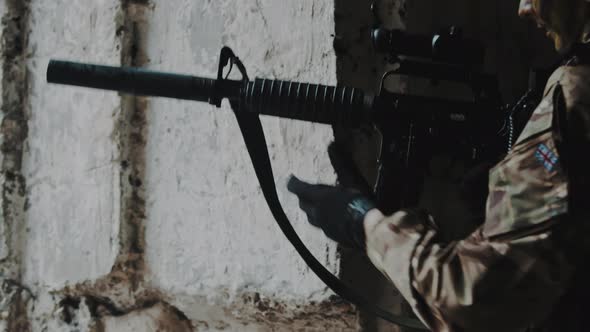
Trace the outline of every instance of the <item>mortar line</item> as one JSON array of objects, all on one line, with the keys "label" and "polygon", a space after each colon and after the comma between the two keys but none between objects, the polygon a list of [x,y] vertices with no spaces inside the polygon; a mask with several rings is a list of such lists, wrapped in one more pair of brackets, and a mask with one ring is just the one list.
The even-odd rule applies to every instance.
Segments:
[{"label": "mortar line", "polygon": [[[145,179],[146,112],[147,100],[141,97],[126,95],[121,97],[121,110],[118,122],[118,141],[121,164],[120,177],[120,196],[121,204],[119,220],[119,252],[113,269],[124,271],[130,278],[132,290],[137,289],[143,280],[145,267],[144,251],[145,247],[145,192],[143,184]],[[139,67],[143,66],[147,63],[143,43],[144,33],[142,25],[143,14],[141,9],[148,10],[147,3],[128,0],[121,0],[123,15],[122,26],[118,30],[122,32],[121,39],[121,65]]]},{"label": "mortar line", "polygon": [[3,156],[1,165],[2,191],[1,215],[5,233],[5,246],[7,253],[0,263],[0,279],[3,289],[20,288],[11,300],[7,322],[8,331],[29,331],[30,327],[26,312],[26,303],[28,299],[23,296],[23,292],[29,292],[26,287],[22,286],[22,256],[25,238],[24,230],[25,224],[26,182],[22,172],[23,148],[28,132],[27,122],[28,82],[26,63],[26,55],[28,44],[29,15],[30,11],[28,0],[5,0],[4,4],[6,9],[5,15],[2,19],[2,83],[2,117],[0,127],[0,133],[3,139],[0,149]]}]

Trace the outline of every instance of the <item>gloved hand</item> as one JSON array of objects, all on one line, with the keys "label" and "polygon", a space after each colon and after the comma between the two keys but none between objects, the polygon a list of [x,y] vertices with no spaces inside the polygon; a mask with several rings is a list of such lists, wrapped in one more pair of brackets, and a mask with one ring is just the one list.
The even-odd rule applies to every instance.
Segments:
[{"label": "gloved hand", "polygon": [[365,250],[365,236],[363,220],[366,214],[375,207],[374,203],[365,195],[356,190],[333,186],[317,184],[311,184],[304,182],[292,175],[287,184],[288,190],[297,195],[299,199],[299,203],[300,207],[306,214],[310,223],[315,226],[322,229],[329,238],[347,247],[355,247],[361,250]]}]

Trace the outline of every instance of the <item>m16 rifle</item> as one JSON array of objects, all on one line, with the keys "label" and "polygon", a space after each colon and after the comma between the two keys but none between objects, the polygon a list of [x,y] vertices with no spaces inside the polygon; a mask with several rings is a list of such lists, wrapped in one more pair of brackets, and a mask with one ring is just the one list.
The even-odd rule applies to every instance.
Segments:
[{"label": "m16 rifle", "polygon": [[[436,34],[431,36],[413,35],[402,32],[377,29],[371,33],[377,51],[387,51],[390,61],[395,61],[397,68],[384,74],[377,94],[346,86],[331,86],[260,78],[250,81],[242,63],[229,48],[224,47],[221,52],[217,79],[157,72],[136,68],[120,68],[51,60],[48,70],[48,82],[83,86],[149,96],[167,97],[208,102],[220,108],[222,98],[227,98],[236,112],[274,116],[318,123],[348,126],[371,122],[377,127],[383,138],[379,163],[381,171],[400,164],[408,171],[403,184],[396,186],[399,206],[391,205],[391,193],[386,193],[384,172],[380,172],[374,191],[379,206],[385,211],[412,204],[417,200],[420,177],[432,154],[446,150],[465,160],[476,162],[489,159],[496,155],[503,144],[498,136],[504,117],[495,77],[474,70],[483,54],[479,43],[451,34]],[[405,75],[435,80],[460,82],[470,87],[473,94],[471,100],[429,97],[397,93],[387,90],[385,82],[394,75]],[[242,74],[242,80],[230,80],[224,72],[226,66],[237,67]],[[401,59],[397,56],[408,54],[413,59]],[[428,61],[417,61],[417,57],[428,57]],[[401,43],[407,47],[394,46]]]},{"label": "m16 rifle", "polygon": [[[471,56],[459,61],[451,54],[481,54],[476,43],[465,41],[458,36],[422,36],[406,34],[400,31],[375,30],[372,34],[376,48],[386,50],[393,56],[405,52],[412,56],[430,56],[432,61],[399,60],[399,68],[383,74],[380,91],[376,94],[345,86],[332,86],[259,78],[250,81],[243,64],[230,48],[224,46],[221,51],[217,79],[151,71],[139,68],[106,66],[51,60],[47,72],[47,82],[117,91],[137,95],[163,97],[207,102],[219,108],[223,99],[228,99],[241,129],[265,198],[279,226],[311,269],[337,294],[382,318],[398,325],[415,328],[425,328],[418,320],[394,315],[378,307],[350,289],[320,264],[306,248],[290,224],[282,208],[277,195],[263,132],[258,115],[265,115],[328,124],[355,124],[368,121],[378,127],[383,136],[381,161],[384,168],[391,161],[401,161],[408,174],[418,174],[431,154],[440,151],[453,151],[467,160],[477,162],[496,158],[505,149],[505,141],[498,135],[505,121],[495,79],[472,69],[476,63]],[[386,89],[384,82],[388,77],[399,74],[462,82],[472,87],[473,97],[469,101],[395,93]],[[233,67],[237,67],[243,77],[239,80],[227,79]],[[375,195],[380,196],[382,187],[377,184]],[[409,177],[407,184],[417,179]],[[402,42],[409,47],[398,47]]]}]

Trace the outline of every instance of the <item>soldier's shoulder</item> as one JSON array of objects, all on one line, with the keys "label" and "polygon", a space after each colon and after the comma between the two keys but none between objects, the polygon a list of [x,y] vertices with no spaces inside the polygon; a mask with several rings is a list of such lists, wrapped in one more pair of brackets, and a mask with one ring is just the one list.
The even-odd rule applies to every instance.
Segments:
[{"label": "soldier's shoulder", "polygon": [[573,66],[569,67],[562,67],[562,72],[558,80],[558,82],[562,90],[567,109],[582,108],[590,110],[590,66]]}]

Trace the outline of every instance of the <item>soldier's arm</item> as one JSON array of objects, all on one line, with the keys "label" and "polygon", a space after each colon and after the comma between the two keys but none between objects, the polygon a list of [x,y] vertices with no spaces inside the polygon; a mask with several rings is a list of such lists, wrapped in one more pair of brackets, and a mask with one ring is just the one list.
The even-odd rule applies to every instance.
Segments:
[{"label": "soldier's arm", "polygon": [[561,296],[570,273],[571,267],[556,243],[554,220],[544,223],[517,234],[506,234],[495,240],[485,239],[478,230],[465,240],[444,244],[437,241],[437,230],[427,226],[427,220],[415,214],[402,212],[383,218],[377,212],[367,216],[365,223],[367,254],[375,266],[393,282],[421,319],[435,331],[459,330],[478,331],[516,331],[547,315],[557,298]]},{"label": "soldier's arm", "polygon": [[518,231],[510,231],[487,238],[480,229],[464,240],[451,243],[442,243],[437,240],[437,232],[424,217],[400,212],[389,217],[385,217],[376,213],[367,216],[365,224],[367,254],[375,266],[393,282],[423,320],[435,330],[443,330],[452,326],[468,330],[487,331],[519,329],[548,314],[551,307],[564,292],[574,268],[572,264],[577,248],[562,239],[565,228],[587,234],[588,198],[590,194],[590,159],[585,154],[590,151],[590,80],[590,68],[567,68],[559,80],[559,88],[555,98],[557,128],[561,128],[563,136],[559,149],[569,180],[570,211],[574,214],[568,222],[560,223],[555,219]]}]

